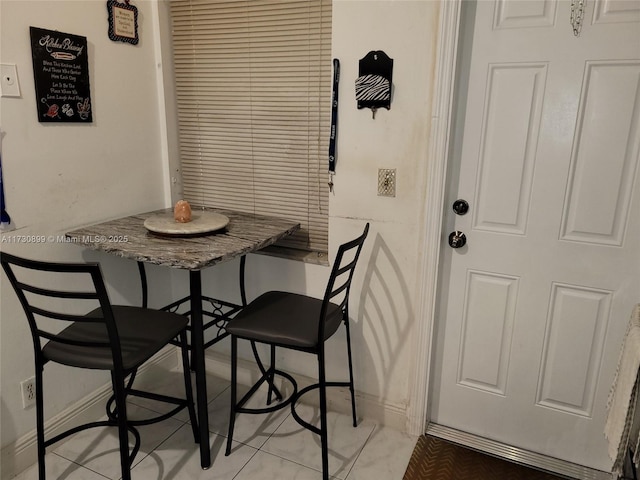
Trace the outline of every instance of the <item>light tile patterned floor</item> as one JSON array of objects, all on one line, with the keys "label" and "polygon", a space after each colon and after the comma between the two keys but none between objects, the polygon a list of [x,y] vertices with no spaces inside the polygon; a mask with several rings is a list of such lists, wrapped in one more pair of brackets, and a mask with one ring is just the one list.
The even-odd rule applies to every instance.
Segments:
[{"label": "light tile patterned floor", "polygon": [[[188,419],[184,412],[164,422],[140,428],[142,443],[132,473],[134,480],[202,479],[231,480],[317,480],[322,479],[319,438],[296,423],[286,408],[276,413],[264,415],[238,415],[232,452],[229,457],[224,456],[227,430],[229,398],[228,381],[209,376],[210,441],[212,450],[212,466],[208,471],[200,468],[198,447],[194,443]],[[352,428],[350,415],[329,413],[330,475],[337,480],[401,480],[418,438],[376,424],[367,420],[361,420],[357,428]],[[113,428],[90,430],[77,434],[62,444],[51,447],[46,458],[47,480],[89,480],[120,479],[117,439]],[[130,413],[138,418],[151,410],[160,411],[162,407],[147,400],[133,398]],[[180,387],[179,372],[174,379],[167,375],[164,385],[154,384],[153,390],[171,394],[174,389]],[[298,409],[303,418],[310,419],[318,417],[316,409],[302,404]],[[35,465],[18,476],[15,480],[37,480],[37,469]]]}]

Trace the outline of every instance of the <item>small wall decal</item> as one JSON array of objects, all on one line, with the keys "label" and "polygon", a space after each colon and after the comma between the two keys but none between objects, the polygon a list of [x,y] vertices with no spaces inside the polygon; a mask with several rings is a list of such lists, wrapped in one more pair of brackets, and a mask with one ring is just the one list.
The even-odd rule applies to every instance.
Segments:
[{"label": "small wall decal", "polygon": [[92,109],[89,80],[87,42],[85,37],[30,26],[31,44],[38,116],[38,122],[92,122]]},{"label": "small wall decal", "polygon": [[107,7],[109,18],[109,29],[108,34],[110,39],[114,41],[119,41],[137,45],[139,41],[138,32],[138,9],[134,6],[130,4],[129,0],[122,2],[118,0],[107,0]]}]

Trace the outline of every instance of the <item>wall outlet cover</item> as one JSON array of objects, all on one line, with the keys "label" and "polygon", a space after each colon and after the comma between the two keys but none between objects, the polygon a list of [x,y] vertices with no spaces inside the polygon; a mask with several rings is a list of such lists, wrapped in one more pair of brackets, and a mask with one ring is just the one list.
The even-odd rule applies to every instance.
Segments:
[{"label": "wall outlet cover", "polygon": [[35,404],[36,393],[35,390],[35,377],[32,377],[20,382],[20,384],[22,399],[23,408],[26,409],[30,407]]}]

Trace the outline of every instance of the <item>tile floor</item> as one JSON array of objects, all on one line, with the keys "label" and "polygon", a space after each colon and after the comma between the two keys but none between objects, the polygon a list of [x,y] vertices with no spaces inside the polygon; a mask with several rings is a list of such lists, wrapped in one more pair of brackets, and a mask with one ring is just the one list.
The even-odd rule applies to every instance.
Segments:
[{"label": "tile floor", "polygon": [[[322,478],[319,438],[314,434],[300,427],[292,417],[288,408],[274,413],[262,415],[241,415],[237,417],[232,454],[224,457],[228,420],[229,382],[215,377],[208,377],[210,423],[209,427],[212,452],[212,466],[208,471],[200,468],[198,446],[194,443],[187,415],[185,411],[166,421],[139,428],[142,440],[132,473],[134,480],[186,479],[191,480],[209,479],[224,480],[318,480]],[[332,479],[349,480],[401,480],[418,438],[367,420],[361,420],[357,428],[352,428],[350,415],[329,413],[329,468]],[[117,438],[113,428],[96,428],[76,434],[61,444],[50,447],[46,458],[47,480],[89,480],[120,479],[120,473]],[[133,398],[130,402],[129,415],[139,418],[154,411],[162,411],[162,406],[149,400]],[[180,372],[172,372],[163,378],[163,385],[154,384],[153,390],[180,395],[181,376]],[[317,409],[301,404],[297,411],[307,420],[317,418]],[[37,480],[37,469],[35,465],[16,477],[16,480]],[[136,387],[144,388],[143,382]]]}]

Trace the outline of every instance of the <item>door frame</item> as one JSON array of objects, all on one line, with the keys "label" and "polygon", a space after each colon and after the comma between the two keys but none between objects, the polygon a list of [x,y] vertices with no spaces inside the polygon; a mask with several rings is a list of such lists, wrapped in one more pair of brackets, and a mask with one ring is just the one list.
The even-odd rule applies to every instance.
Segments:
[{"label": "door frame", "polygon": [[429,139],[429,146],[425,206],[421,223],[424,227],[419,242],[420,258],[418,280],[416,319],[416,348],[417,358],[413,378],[413,387],[409,395],[408,422],[408,433],[415,435],[425,434],[430,414],[430,405],[429,396],[432,377],[431,373],[435,338],[433,334],[436,321],[436,309],[440,288],[439,281],[439,266],[444,218],[444,203],[447,191],[447,169],[449,158],[449,146],[452,133],[452,115],[454,103],[454,85],[456,78],[456,65],[462,0],[440,1],[435,76],[435,87],[431,112],[431,129]]}]

